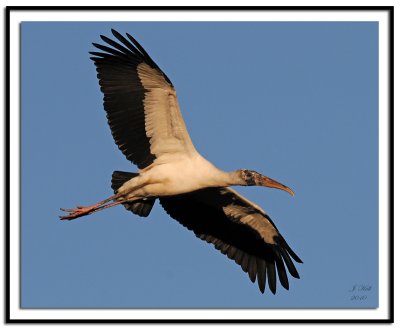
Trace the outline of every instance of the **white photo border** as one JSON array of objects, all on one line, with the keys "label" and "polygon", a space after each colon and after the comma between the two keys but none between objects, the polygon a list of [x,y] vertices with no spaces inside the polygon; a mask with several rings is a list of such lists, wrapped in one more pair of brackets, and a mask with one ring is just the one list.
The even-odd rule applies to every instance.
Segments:
[{"label": "white photo border", "polygon": [[[394,7],[389,7],[6,7],[6,14],[6,147],[6,274],[6,323],[27,322],[76,322],[80,323],[113,322],[187,322],[237,322],[281,323],[330,322],[352,323],[393,322],[393,202],[393,121],[394,117],[393,86],[393,31]],[[20,309],[20,132],[20,22],[26,21],[173,21],[371,21],[379,21],[379,308],[373,309],[183,309]]]}]

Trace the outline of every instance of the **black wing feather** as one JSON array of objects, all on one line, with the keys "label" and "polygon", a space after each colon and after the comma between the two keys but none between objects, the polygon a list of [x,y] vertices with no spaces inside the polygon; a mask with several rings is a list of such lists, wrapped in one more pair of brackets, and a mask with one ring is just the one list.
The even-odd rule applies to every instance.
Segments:
[{"label": "black wing feather", "polygon": [[[276,290],[276,270],[280,281],[286,290],[289,286],[284,263],[282,257],[285,261],[290,273],[295,277],[299,277],[286,249],[288,244],[281,244],[281,235],[278,233],[275,243],[271,244],[265,242],[257,231],[237,219],[226,215],[223,209],[231,205],[238,206],[244,206],[244,201],[237,198],[225,188],[208,188],[202,190],[180,195],[160,198],[160,203],[170,216],[177,220],[182,225],[191,230],[201,239],[213,244],[219,250],[240,265],[243,271],[248,273],[250,279],[253,283],[257,279],[260,291],[264,292],[267,278],[270,290],[275,294]],[[263,214],[265,220],[271,222],[269,217]],[[250,211],[257,212],[256,208]]]},{"label": "black wing feather", "polygon": [[101,90],[104,95],[104,107],[114,140],[119,148],[128,159],[142,169],[153,163],[156,158],[150,151],[150,142],[145,130],[145,120],[144,107],[143,103],[146,91],[142,85],[137,72],[138,64],[145,63],[151,67],[156,69],[161,73],[168,83],[172,84],[168,78],[160,69],[143,48],[133,37],[127,34],[128,40],[115,30],[111,31],[116,38],[117,42],[101,34],[101,38],[107,45],[92,43],[99,51],[90,52],[91,58],[94,62],[97,68],[99,82]]},{"label": "black wing feather", "polygon": [[[266,265],[268,276],[268,284],[271,291],[274,295],[276,292],[276,274],[275,263],[273,262],[268,262]],[[264,275],[265,277],[265,274]],[[264,279],[265,281],[265,278]]]}]

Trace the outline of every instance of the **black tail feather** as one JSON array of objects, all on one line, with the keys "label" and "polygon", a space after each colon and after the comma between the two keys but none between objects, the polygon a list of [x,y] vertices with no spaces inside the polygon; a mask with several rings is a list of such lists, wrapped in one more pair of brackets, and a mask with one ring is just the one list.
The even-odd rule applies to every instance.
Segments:
[{"label": "black tail feather", "polygon": [[[142,217],[147,217],[150,213],[155,201],[155,198],[146,198],[138,201],[130,202],[123,203],[124,207],[129,211]],[[119,171],[113,171],[112,177],[111,186],[115,194],[117,193],[119,188],[127,181],[139,175],[138,173],[134,173]]]}]

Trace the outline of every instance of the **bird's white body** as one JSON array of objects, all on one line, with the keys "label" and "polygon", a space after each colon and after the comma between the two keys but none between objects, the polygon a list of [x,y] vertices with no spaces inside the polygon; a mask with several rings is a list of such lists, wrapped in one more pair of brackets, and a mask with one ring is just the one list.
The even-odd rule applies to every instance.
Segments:
[{"label": "bird's white body", "polygon": [[233,179],[232,174],[224,172],[216,167],[211,163],[197,153],[189,155],[191,156],[183,157],[179,157],[174,161],[163,162],[161,158],[149,167],[140,171],[140,175],[128,181],[121,186],[118,192],[122,194],[132,191],[128,196],[128,200],[132,198],[136,198],[156,196],[170,196],[189,192],[209,187],[223,187],[231,185]]}]

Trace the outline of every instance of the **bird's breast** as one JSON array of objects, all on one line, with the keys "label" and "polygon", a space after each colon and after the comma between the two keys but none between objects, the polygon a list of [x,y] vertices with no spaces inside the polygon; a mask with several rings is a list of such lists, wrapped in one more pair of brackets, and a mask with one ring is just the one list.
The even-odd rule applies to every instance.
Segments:
[{"label": "bird's breast", "polygon": [[156,196],[168,196],[186,193],[212,186],[223,186],[221,179],[224,173],[218,169],[206,160],[200,157],[185,159],[171,163],[160,164],[154,167],[149,171],[143,174],[148,176],[149,184],[144,188],[149,195]]}]

